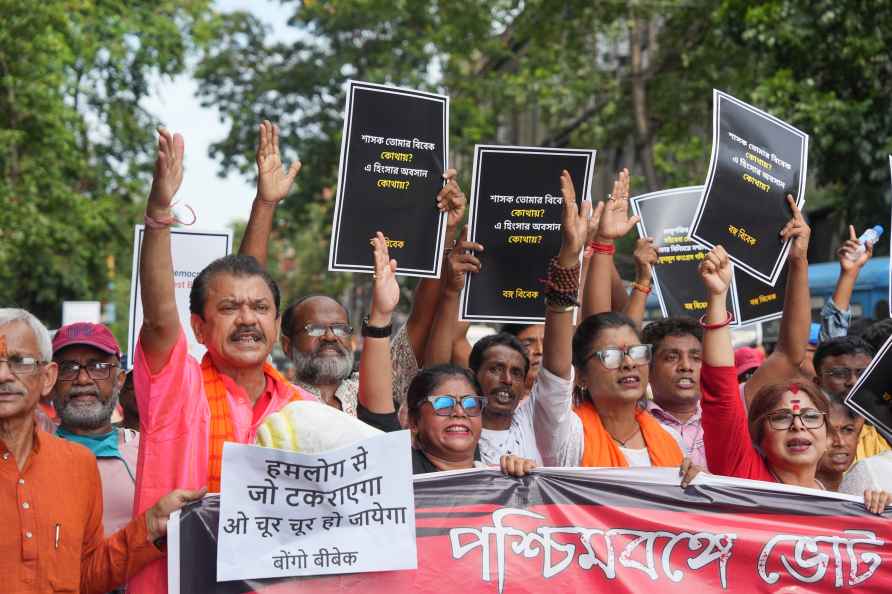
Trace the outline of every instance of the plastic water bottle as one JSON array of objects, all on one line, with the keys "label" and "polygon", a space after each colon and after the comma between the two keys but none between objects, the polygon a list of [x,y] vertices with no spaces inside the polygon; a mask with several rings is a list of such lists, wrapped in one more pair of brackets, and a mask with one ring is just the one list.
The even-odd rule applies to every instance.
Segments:
[{"label": "plastic water bottle", "polygon": [[865,251],[865,245],[868,241],[874,246],[884,232],[883,226],[879,225],[875,225],[875,226],[864,231],[858,239],[859,245],[855,251],[847,253],[847,258],[853,261],[857,260]]}]

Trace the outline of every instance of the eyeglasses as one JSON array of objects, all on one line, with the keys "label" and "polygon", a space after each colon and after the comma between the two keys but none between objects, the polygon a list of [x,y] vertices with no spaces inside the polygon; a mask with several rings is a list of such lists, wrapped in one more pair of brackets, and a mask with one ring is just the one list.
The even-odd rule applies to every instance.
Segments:
[{"label": "eyeglasses", "polygon": [[586,361],[594,357],[598,358],[606,369],[616,369],[621,366],[625,356],[629,356],[636,366],[642,365],[651,361],[652,351],[652,345],[648,344],[631,345],[625,350],[618,348],[612,347],[599,351],[595,351],[588,356]]},{"label": "eyeglasses", "polygon": [[823,375],[828,375],[836,379],[850,381],[853,377],[858,380],[865,370],[864,368],[859,368],[857,369],[845,367],[835,367],[822,371]]},{"label": "eyeglasses", "polygon": [[472,417],[479,416],[486,404],[486,398],[471,394],[462,396],[444,395],[435,395],[426,397],[425,400],[431,403],[434,413],[439,416],[452,416],[456,404],[460,404],[462,408],[467,415]]},{"label": "eyeglasses", "polygon": [[59,364],[59,379],[66,381],[74,380],[79,376],[81,368],[86,370],[90,378],[96,380],[109,379],[112,369],[119,367],[117,363],[95,362],[91,362],[84,365],[74,361],[64,361]]},{"label": "eyeglasses", "polygon": [[339,338],[347,337],[353,335],[353,329],[350,325],[337,323],[339,324],[308,324],[304,326],[303,330],[309,337],[322,337],[329,329],[333,335]]},{"label": "eyeglasses", "polygon": [[803,426],[809,429],[817,429],[823,426],[825,421],[825,413],[814,409],[806,409],[799,413],[794,413],[788,410],[784,410],[768,413],[766,416],[772,429],[780,431],[789,430],[798,416]]},{"label": "eyeglasses", "polygon": [[16,375],[28,375],[33,373],[41,366],[46,363],[28,355],[23,357],[15,357],[8,359],[0,359],[0,364],[6,362],[9,366],[11,371]]}]

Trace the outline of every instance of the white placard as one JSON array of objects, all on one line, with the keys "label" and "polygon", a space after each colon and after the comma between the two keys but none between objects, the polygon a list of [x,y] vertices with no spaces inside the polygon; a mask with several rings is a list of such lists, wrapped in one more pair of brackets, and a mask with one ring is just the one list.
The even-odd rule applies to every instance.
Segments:
[{"label": "white placard", "polygon": [[87,322],[97,324],[102,322],[101,317],[101,301],[64,301],[62,309],[62,326],[78,322]]},{"label": "white placard", "polygon": [[217,562],[217,581],[410,569],[417,568],[414,502],[409,431],[401,431],[380,435],[337,450],[311,455],[230,442],[224,443]]},{"label": "white placard", "polygon": [[[190,354],[200,361],[206,350],[195,338],[190,323],[189,296],[193,281],[200,271],[213,261],[230,254],[232,250],[232,231],[208,231],[185,229],[171,229],[171,247],[177,310],[187,339]],[[141,300],[138,274],[141,247],[144,230],[144,225],[136,225],[134,232],[133,260],[129,314],[128,343],[128,366],[132,367],[136,343],[143,320],[143,308]]]}]

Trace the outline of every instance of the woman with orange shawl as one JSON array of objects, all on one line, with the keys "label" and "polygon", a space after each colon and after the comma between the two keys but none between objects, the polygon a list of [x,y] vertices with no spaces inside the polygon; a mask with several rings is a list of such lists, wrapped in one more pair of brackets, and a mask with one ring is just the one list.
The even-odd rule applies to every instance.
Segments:
[{"label": "woman with orange shawl", "polygon": [[546,466],[596,466],[605,467],[680,466],[684,458],[680,437],[672,434],[639,405],[645,395],[651,354],[650,345],[642,344],[634,322],[625,315],[608,311],[609,305],[583,321],[574,334],[572,313],[578,288],[578,262],[590,229],[598,229],[589,276],[605,293],[601,302],[609,304],[610,267],[597,265],[596,259],[612,256],[614,238],[622,236],[634,226],[637,217],[628,217],[628,170],[623,170],[615,183],[613,193],[605,205],[599,204],[591,218],[585,216],[588,205],[583,202],[583,213],[579,214],[573,184],[567,171],[562,174],[561,182],[564,204],[561,251],[549,268],[546,297],[546,344],[542,365],[548,372],[569,379],[575,370],[582,393],[574,408],[572,393],[560,398],[540,399],[536,405],[536,431],[537,445]]}]

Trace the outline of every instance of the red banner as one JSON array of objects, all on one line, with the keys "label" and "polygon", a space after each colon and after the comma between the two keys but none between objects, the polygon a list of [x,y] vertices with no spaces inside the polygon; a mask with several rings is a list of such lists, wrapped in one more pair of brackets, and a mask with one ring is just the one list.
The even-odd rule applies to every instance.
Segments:
[{"label": "red banner", "polygon": [[415,479],[418,570],[270,580],[215,582],[215,567],[218,497],[209,497],[185,511],[173,533],[170,554],[171,594],[314,593],[366,593],[429,592],[500,593],[557,591],[663,592],[827,592],[842,589],[881,593],[892,591],[892,526],[888,518],[868,514],[861,503],[847,496],[765,483],[706,476],[683,491],[677,484],[677,470],[541,469],[522,479],[507,478],[497,471],[483,470],[422,476]]}]

